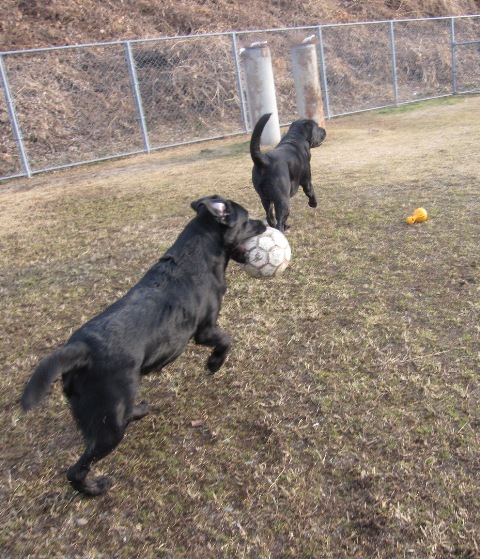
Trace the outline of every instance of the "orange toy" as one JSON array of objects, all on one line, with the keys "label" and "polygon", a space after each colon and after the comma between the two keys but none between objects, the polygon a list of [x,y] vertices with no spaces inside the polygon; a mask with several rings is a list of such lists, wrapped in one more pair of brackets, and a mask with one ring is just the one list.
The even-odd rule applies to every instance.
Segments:
[{"label": "orange toy", "polygon": [[427,220],[428,216],[428,215],[427,211],[423,208],[417,208],[413,213],[413,215],[406,218],[407,223],[409,224],[413,224],[417,222],[423,222]]}]

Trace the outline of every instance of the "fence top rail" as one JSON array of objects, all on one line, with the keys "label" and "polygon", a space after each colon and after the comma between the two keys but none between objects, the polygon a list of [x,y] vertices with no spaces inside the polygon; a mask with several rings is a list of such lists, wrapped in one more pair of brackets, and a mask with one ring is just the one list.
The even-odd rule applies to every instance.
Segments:
[{"label": "fence top rail", "polygon": [[441,20],[450,20],[470,18],[480,18],[480,14],[470,14],[472,15],[454,16],[446,16],[426,18],[400,19],[357,22],[320,24],[307,26],[276,28],[258,29],[235,31],[185,35],[135,39],[113,41],[107,42],[87,43],[29,49],[5,51],[0,51],[0,56],[42,52],[57,50],[63,50],[87,47],[100,47],[114,45],[121,45],[146,42],[173,40],[180,40],[220,36],[243,35],[249,34],[279,32],[299,30],[307,30],[319,28],[339,27],[393,23],[398,23]]}]

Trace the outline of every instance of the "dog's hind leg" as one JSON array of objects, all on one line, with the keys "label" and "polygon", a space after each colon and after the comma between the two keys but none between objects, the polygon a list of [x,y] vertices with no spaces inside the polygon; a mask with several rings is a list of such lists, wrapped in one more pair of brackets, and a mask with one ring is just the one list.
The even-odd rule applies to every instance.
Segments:
[{"label": "dog's hind leg", "polygon": [[213,374],[221,368],[225,361],[232,344],[232,340],[230,336],[224,332],[216,325],[200,327],[195,336],[195,342],[199,344],[208,346],[214,348],[207,361],[207,368],[209,372]]},{"label": "dog's hind leg", "polygon": [[273,202],[268,199],[268,197],[264,196],[261,192],[260,197],[260,199],[263,207],[265,211],[266,215],[267,222],[270,227],[275,227],[275,219],[274,206]]},{"label": "dog's hind leg", "polygon": [[74,489],[88,496],[97,496],[106,492],[111,487],[111,479],[105,476],[101,476],[88,480],[86,478],[94,461],[95,461],[91,450],[87,449],[76,464],[68,469],[67,474],[67,478]]},{"label": "dog's hind leg", "polygon": [[96,421],[92,417],[93,423],[89,427],[87,436],[85,434],[86,445],[86,449],[76,464],[69,468],[67,472],[67,478],[74,489],[89,496],[96,496],[104,493],[111,487],[111,481],[109,477],[102,476],[91,479],[86,479],[89,473],[93,464],[104,458],[116,448],[123,438],[126,425],[117,420],[109,421],[105,417],[103,421]]},{"label": "dog's hind leg", "polygon": [[275,227],[282,232],[283,232],[290,227],[286,223],[290,213],[290,205],[289,200],[282,200],[284,201],[275,202],[275,211],[277,222]]},{"label": "dog's hind leg", "polygon": [[266,209],[267,222],[271,228],[275,226],[275,217],[274,206],[273,202],[269,202],[268,207],[267,211]]}]

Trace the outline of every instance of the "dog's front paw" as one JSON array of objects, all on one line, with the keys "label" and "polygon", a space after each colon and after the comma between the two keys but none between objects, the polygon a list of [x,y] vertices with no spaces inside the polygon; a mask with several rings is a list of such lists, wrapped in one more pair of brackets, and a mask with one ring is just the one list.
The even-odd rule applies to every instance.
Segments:
[{"label": "dog's front paw", "polygon": [[224,363],[226,359],[226,353],[220,355],[214,352],[213,352],[208,359],[206,365],[207,370],[207,374],[213,374],[217,372],[221,368]]},{"label": "dog's front paw", "polygon": [[141,419],[146,416],[149,412],[149,408],[147,402],[143,401],[139,404],[133,407],[132,416],[132,420],[135,421]]},{"label": "dog's front paw", "polygon": [[315,208],[317,207],[317,200],[315,198],[311,198],[308,203],[310,207]]},{"label": "dog's front paw", "polygon": [[222,364],[218,364],[218,359],[214,358],[213,359],[212,356],[207,360],[206,367],[206,371],[207,375],[212,375],[218,371],[221,367]]}]

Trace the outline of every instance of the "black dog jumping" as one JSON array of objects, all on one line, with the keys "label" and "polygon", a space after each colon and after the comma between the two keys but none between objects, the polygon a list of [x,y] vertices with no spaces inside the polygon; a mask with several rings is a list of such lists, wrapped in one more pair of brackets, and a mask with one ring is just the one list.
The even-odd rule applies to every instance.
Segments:
[{"label": "black dog jumping", "polygon": [[110,488],[110,479],[103,476],[87,480],[91,466],[109,454],[121,442],[126,428],[131,421],[144,417],[149,412],[146,402],[134,405],[141,377],[153,370],[159,370],[176,359],[185,349],[189,340],[214,348],[205,365],[210,373],[218,371],[223,364],[232,344],[230,336],[219,329],[217,322],[222,300],[226,290],[225,270],[231,257],[238,262],[245,262],[241,246],[246,239],[266,231],[262,221],[249,219],[247,211],[235,202],[211,195],[190,204],[197,214],[186,227],[173,245],[142,279],[121,298],[73,333],[66,345],[42,360],[25,387],[21,401],[23,408],[28,410],[42,401],[54,380],[62,376],[64,392],[69,401],[73,415],[85,439],[85,451],[76,464],[69,468],[67,476],[74,489],[89,495],[98,495]]},{"label": "black dog jumping", "polygon": [[267,221],[269,225],[283,231],[287,228],[286,221],[290,212],[290,198],[295,195],[301,185],[309,201],[309,206],[316,207],[317,201],[311,180],[310,149],[317,147],[323,142],[326,136],[326,131],[313,120],[305,119],[294,121],[277,146],[269,152],[261,153],[260,148],[260,139],[264,128],[272,113],[270,113],[262,116],[257,123],[253,131],[250,143],[250,151],[254,166],[252,174],[253,185],[260,198],[266,213]]}]

